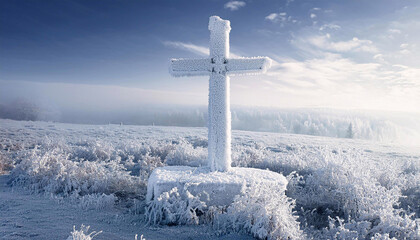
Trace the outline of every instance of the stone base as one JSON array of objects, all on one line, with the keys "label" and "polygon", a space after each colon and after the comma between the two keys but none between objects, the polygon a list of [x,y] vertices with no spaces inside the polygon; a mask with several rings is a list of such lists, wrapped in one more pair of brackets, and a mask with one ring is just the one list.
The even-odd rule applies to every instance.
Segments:
[{"label": "stone base", "polygon": [[246,187],[252,183],[276,186],[285,191],[288,181],[283,175],[267,170],[248,168],[232,168],[227,172],[211,172],[209,168],[205,167],[169,166],[155,169],[150,176],[147,188],[147,194],[146,199],[148,203],[158,196],[165,192],[169,192],[172,188],[176,187],[180,191],[187,191],[195,196],[200,196],[200,200],[205,202],[209,206],[228,206],[233,202],[235,195],[243,194]]}]

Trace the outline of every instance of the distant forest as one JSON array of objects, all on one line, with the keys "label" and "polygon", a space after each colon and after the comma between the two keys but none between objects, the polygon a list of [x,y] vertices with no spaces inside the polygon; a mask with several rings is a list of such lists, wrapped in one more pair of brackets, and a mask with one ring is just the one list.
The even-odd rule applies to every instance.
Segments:
[{"label": "distant forest", "polygon": [[[256,131],[301,134],[332,137],[365,139],[383,141],[395,141],[415,139],[420,139],[420,116],[415,114],[397,114],[378,112],[337,110],[327,109],[277,109],[250,107],[232,107],[232,129],[237,130]],[[70,109],[58,111],[44,108],[27,100],[19,99],[7,104],[0,104],[0,118],[31,121],[47,121],[84,124],[116,124],[139,125],[175,126],[188,127],[206,127],[207,115],[207,107],[201,106],[141,106],[137,109],[112,111],[90,110],[91,111]]]}]

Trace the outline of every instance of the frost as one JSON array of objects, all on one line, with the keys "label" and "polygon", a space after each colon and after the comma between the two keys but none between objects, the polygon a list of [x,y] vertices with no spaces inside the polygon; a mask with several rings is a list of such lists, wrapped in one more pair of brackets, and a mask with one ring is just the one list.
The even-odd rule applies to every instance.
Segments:
[{"label": "frost", "polygon": [[255,237],[262,239],[302,239],[304,236],[303,231],[300,229],[296,214],[293,211],[295,204],[293,200],[285,195],[283,188],[277,188],[270,186],[259,184],[251,184],[247,189],[245,194],[237,197],[232,205],[228,207],[226,215],[228,215],[227,224],[237,231],[243,231],[251,233]]},{"label": "frost", "polygon": [[179,192],[176,187],[170,190],[170,191],[162,193],[161,195],[156,197],[149,205],[146,209],[146,220],[148,224],[164,224],[168,225],[189,224],[200,224],[199,215],[205,213],[206,204],[200,200],[200,198],[191,194],[188,190],[186,191]]},{"label": "frost", "polygon": [[176,187],[167,192],[165,192],[151,202],[147,209],[146,215],[149,224],[188,224],[211,223],[216,231],[221,232],[227,232],[232,231],[249,233],[260,239],[300,239],[304,236],[303,232],[299,227],[299,223],[297,217],[293,211],[294,201],[284,195],[284,187],[273,187],[273,185],[265,185],[257,183],[250,183],[246,189],[244,194],[235,198],[233,203],[229,206],[209,206],[204,202],[200,200],[200,196],[191,194],[189,191],[179,191]]},{"label": "frost", "polygon": [[[239,231],[255,235],[267,232],[267,238],[280,232],[292,236],[301,232],[310,239],[340,239],[351,238],[357,235],[359,239],[418,239],[419,228],[420,170],[420,150],[363,140],[299,135],[237,131],[232,141],[232,166],[265,169],[288,176],[287,195],[277,194],[262,186],[246,190],[247,194],[235,200],[232,209],[201,206],[200,196],[191,193],[189,205],[180,205],[174,200],[171,205],[156,205],[155,209],[166,209],[173,216],[168,218],[156,214],[156,222],[179,218],[184,220],[174,224],[187,224],[206,223],[220,233]],[[190,128],[105,125],[95,126],[54,123],[54,128],[49,127],[51,123],[0,120],[0,151],[12,166],[10,178],[12,186],[26,188],[35,193],[40,193],[60,199],[68,199],[85,208],[106,210],[113,205],[138,215],[142,220],[146,203],[146,188],[149,176],[158,166],[179,165],[197,167],[204,164],[207,157],[206,129],[202,128]],[[183,209],[198,209],[193,212],[176,213],[175,205]],[[176,199],[178,194],[184,194],[179,189],[164,197]],[[356,122],[352,128],[356,134],[359,128]],[[206,207],[207,211],[203,214],[197,210]],[[342,124],[344,133],[349,125]],[[297,222],[300,230],[296,230]]]},{"label": "frost", "polygon": [[112,208],[117,200],[117,199],[113,194],[109,195],[103,194],[89,194],[91,195],[86,195],[80,198],[80,202],[79,204],[82,208],[87,209],[92,209],[92,208],[97,210],[104,209],[108,208],[106,209]]},{"label": "frost", "polygon": [[258,169],[244,168],[233,167],[230,171],[226,172],[210,171],[209,167],[204,167],[194,168],[186,166],[172,166],[155,169],[151,175],[148,183],[146,200],[150,202],[163,193],[169,191],[174,188],[180,189],[180,193],[185,195],[182,191],[187,191],[194,195],[203,197],[199,199],[203,201],[209,206],[227,206],[231,204],[236,195],[242,194],[245,187],[250,183],[255,182],[261,185],[273,186],[284,191],[286,190],[287,180],[283,175],[270,171]]},{"label": "frost", "polygon": [[193,76],[210,75],[211,67],[211,61],[208,59],[171,59],[170,62],[170,71],[171,75],[176,77],[189,76]]},{"label": "frost", "polygon": [[99,234],[103,232],[102,231],[98,232],[94,231],[88,234],[90,227],[90,226],[81,225],[81,226],[80,230],[76,230],[74,225],[73,227],[73,231],[72,231],[70,236],[66,239],[69,240],[90,240],[92,239]]},{"label": "frost", "polygon": [[209,20],[208,28],[210,31],[210,55],[208,59],[171,59],[170,64],[170,73],[174,76],[178,77],[183,76],[210,75],[209,86],[208,121],[208,137],[209,141],[208,148],[208,165],[212,171],[220,171],[224,172],[229,170],[231,166],[231,122],[230,99],[230,79],[228,75],[232,74],[263,73],[271,66],[271,59],[267,57],[241,58],[230,58],[229,43],[230,21],[224,20],[217,16],[212,16]]}]

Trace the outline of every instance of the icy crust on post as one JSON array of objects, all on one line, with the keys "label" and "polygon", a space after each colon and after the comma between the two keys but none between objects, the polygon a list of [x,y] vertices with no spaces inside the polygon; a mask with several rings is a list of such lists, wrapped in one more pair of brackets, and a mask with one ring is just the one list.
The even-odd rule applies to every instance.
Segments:
[{"label": "icy crust on post", "polygon": [[182,191],[186,191],[195,196],[201,195],[200,200],[205,202],[209,206],[227,206],[231,204],[236,196],[244,194],[244,189],[251,184],[263,184],[269,186],[274,186],[281,191],[285,191],[288,183],[287,179],[283,175],[271,171],[251,168],[243,168],[233,167],[227,172],[211,172],[209,168],[205,167],[201,167],[197,168],[185,166],[168,166],[155,169],[150,176],[148,183],[147,190],[146,201],[150,203],[152,201],[163,193],[168,192],[175,188]]},{"label": "icy crust on post", "polygon": [[211,63],[210,59],[206,58],[207,59],[185,59],[179,58],[181,59],[172,59],[170,60],[170,64],[169,71],[171,75],[175,77],[190,76],[196,76],[209,75],[211,72]]},{"label": "icy crust on post", "polygon": [[[219,69],[226,74],[231,75],[252,75],[264,73],[270,68],[272,64],[272,60],[267,57],[253,57],[249,58],[245,57],[238,58],[226,59],[225,63],[218,64],[213,60],[214,64],[210,58],[204,59],[171,59],[169,69],[170,74],[175,77],[192,76],[198,76],[209,75],[217,69]],[[222,66],[215,66],[220,65]]]},{"label": "icy crust on post", "polygon": [[224,20],[217,16],[212,16],[209,21],[210,39],[210,56],[216,64],[221,65],[224,61],[217,62],[219,61],[214,61],[216,59],[220,60],[229,58],[229,51],[230,53],[229,44],[229,33],[231,29],[230,26],[230,21]]},{"label": "icy crust on post", "polygon": [[210,88],[209,114],[209,119],[208,123],[209,133],[209,144],[208,146],[209,152],[208,156],[209,166],[213,171],[229,171],[231,164],[231,123],[230,100],[230,93],[229,95],[230,84],[229,77],[221,74],[211,74],[209,90]]},{"label": "icy crust on post", "polygon": [[217,16],[212,16],[209,21],[210,39],[210,55],[208,59],[171,59],[170,66],[170,73],[175,77],[187,76],[210,75],[209,87],[208,126],[208,165],[212,171],[229,171],[231,164],[231,123],[230,100],[230,75],[235,73],[241,75],[263,73],[271,66],[271,60],[267,57],[241,58],[229,59],[229,43],[230,21],[224,20]]},{"label": "icy crust on post", "polygon": [[242,58],[238,58],[228,59],[227,62],[228,62],[227,67],[227,71],[232,73],[228,75],[253,75],[265,73],[272,65],[272,60],[268,57],[249,57],[251,58],[244,57],[240,57]]},{"label": "icy crust on post", "polygon": [[230,22],[229,20],[224,20],[218,16],[212,16],[209,18],[209,22],[208,29],[211,31],[215,31],[229,33],[231,29]]}]

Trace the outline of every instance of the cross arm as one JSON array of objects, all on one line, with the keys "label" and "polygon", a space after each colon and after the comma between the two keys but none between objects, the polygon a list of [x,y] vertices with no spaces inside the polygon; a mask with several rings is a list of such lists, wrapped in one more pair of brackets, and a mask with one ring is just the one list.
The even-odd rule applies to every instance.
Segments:
[{"label": "cross arm", "polygon": [[266,57],[253,57],[251,58],[238,58],[228,59],[227,68],[228,71],[233,74],[238,75],[244,74],[261,73],[265,73],[267,69],[271,67],[272,61],[270,58]]},{"label": "cross arm", "polygon": [[192,76],[209,75],[210,73],[211,66],[210,59],[206,58],[207,59],[171,59],[170,62],[170,70],[169,70],[172,76],[178,77],[187,76]]}]

